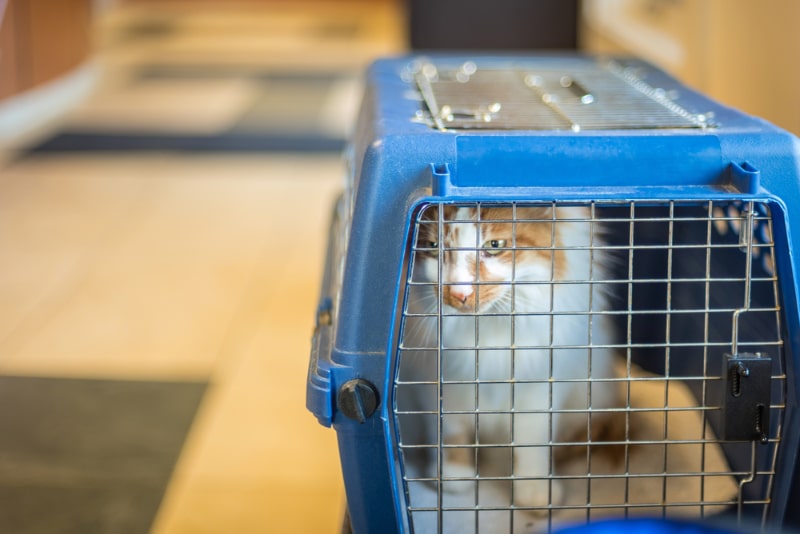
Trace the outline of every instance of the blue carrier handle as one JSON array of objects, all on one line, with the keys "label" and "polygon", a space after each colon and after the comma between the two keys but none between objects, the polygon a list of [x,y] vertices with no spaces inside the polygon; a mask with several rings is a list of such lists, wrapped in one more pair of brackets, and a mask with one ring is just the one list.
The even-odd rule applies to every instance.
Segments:
[{"label": "blue carrier handle", "polygon": [[[457,136],[455,140],[456,158],[451,163],[435,162],[430,165],[432,195],[444,198],[473,197],[496,198],[546,198],[555,194],[562,199],[585,197],[588,190],[595,199],[619,198],[621,191],[629,195],[670,198],[678,194],[683,197],[729,194],[755,195],[762,191],[761,170],[748,161],[731,161],[725,157],[719,140],[716,136],[691,134],[664,136],[657,135],[625,137],[609,134],[588,135],[579,140],[564,136],[538,137],[533,140],[523,136],[489,136],[483,137]],[[637,182],[631,176],[642,177]]]}]

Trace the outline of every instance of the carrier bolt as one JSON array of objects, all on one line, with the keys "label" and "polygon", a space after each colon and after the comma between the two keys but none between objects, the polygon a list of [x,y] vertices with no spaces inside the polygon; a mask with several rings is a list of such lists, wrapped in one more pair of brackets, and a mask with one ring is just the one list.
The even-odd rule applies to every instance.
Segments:
[{"label": "carrier bolt", "polygon": [[337,402],[339,408],[344,415],[363,424],[376,410],[379,403],[377,390],[371,383],[366,380],[358,378],[345,382],[339,390]]}]

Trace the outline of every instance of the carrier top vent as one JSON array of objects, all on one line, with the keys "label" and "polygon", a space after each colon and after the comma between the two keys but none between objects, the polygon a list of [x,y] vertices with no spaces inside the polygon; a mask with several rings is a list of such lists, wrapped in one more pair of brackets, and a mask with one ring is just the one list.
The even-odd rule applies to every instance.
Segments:
[{"label": "carrier top vent", "polygon": [[439,130],[563,130],[664,129],[710,128],[709,116],[692,113],[676,103],[673,93],[647,84],[638,72],[640,68],[628,67],[611,60],[583,63],[566,68],[556,68],[551,64],[529,64],[500,68],[496,66],[480,67],[471,60],[447,69],[428,62],[415,63],[404,75],[415,81],[430,114],[423,119]]}]

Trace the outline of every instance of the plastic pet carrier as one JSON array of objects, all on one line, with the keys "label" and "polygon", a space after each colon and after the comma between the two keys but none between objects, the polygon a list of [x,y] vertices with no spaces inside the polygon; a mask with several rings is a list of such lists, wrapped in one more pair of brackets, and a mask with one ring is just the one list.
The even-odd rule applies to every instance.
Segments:
[{"label": "plastic pet carrier", "polygon": [[334,215],[310,364],[306,404],[322,424],[336,429],[348,506],[348,526],[355,532],[541,532],[606,518],[722,519],[756,530],[798,526],[800,472],[798,468],[798,280],[795,250],[800,250],[800,188],[797,138],[766,123],[710,101],[645,63],[629,60],[570,56],[469,57],[443,56],[380,60],[369,69],[362,109],[348,157],[350,174]]}]

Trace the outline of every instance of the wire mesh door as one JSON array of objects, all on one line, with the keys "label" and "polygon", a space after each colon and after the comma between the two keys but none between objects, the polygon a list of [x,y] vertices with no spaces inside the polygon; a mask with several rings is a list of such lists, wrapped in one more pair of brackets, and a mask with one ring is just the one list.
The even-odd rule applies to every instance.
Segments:
[{"label": "wire mesh door", "polygon": [[589,203],[428,203],[416,212],[406,280],[395,369],[393,410],[410,525],[416,532],[544,532],[561,521],[588,521],[599,517],[648,515],[701,517],[722,512],[767,518],[784,406],[783,330],[770,205],[758,201],[652,201]]}]

